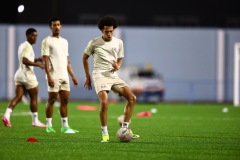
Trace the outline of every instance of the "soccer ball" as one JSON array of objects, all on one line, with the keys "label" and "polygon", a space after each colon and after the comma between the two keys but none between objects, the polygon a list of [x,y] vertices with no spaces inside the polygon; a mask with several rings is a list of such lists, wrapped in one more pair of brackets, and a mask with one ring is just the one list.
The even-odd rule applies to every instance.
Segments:
[{"label": "soccer ball", "polygon": [[116,135],[117,137],[120,142],[130,142],[132,140],[133,134],[132,130],[130,128],[122,127],[118,129]]}]

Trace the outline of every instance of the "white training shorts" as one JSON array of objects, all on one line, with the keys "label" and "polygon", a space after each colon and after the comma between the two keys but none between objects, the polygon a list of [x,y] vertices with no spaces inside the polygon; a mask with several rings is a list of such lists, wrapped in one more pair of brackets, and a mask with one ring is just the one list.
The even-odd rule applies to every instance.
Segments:
[{"label": "white training shorts", "polygon": [[50,87],[48,84],[48,82],[47,80],[48,92],[59,92],[61,90],[70,91],[70,86],[69,79],[54,79],[54,87]]},{"label": "white training shorts", "polygon": [[25,82],[15,81],[15,83],[16,87],[17,85],[21,85],[26,86],[24,87],[28,90],[34,88],[38,86],[38,81],[37,80],[34,80]]},{"label": "white training shorts", "polygon": [[106,78],[100,77],[102,78],[93,78],[95,90],[97,95],[100,91],[106,90],[104,91],[108,91],[112,90],[116,93],[117,92],[117,88],[119,88],[127,86],[127,84],[122,79],[118,78]]},{"label": "white training shorts", "polygon": [[34,88],[38,86],[38,82],[35,74],[31,71],[27,71],[25,72],[20,70],[16,70],[18,71],[16,72],[14,77],[15,85],[21,85],[25,86],[26,89],[30,89]]}]

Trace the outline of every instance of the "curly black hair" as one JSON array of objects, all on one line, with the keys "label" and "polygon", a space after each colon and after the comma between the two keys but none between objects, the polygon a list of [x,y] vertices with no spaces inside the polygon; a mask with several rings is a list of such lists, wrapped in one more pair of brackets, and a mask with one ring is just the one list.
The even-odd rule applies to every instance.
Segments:
[{"label": "curly black hair", "polygon": [[105,26],[113,26],[114,29],[118,27],[118,21],[112,16],[107,15],[103,17],[99,20],[98,25],[98,27],[101,31],[104,27]]},{"label": "curly black hair", "polygon": [[53,21],[60,21],[60,25],[61,23],[61,18],[57,17],[51,17],[48,22],[49,22],[49,26],[51,26]]},{"label": "curly black hair", "polygon": [[32,34],[33,32],[37,32],[38,31],[34,28],[29,28],[27,29],[25,34],[27,35],[25,36]]}]

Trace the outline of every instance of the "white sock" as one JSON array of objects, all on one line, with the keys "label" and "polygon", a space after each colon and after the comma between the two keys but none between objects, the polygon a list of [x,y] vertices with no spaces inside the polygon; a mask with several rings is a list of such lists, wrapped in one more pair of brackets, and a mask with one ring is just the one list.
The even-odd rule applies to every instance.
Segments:
[{"label": "white sock", "polygon": [[38,112],[32,112],[32,123],[38,123]]},{"label": "white sock", "polygon": [[62,123],[62,127],[69,127],[68,124],[68,117],[64,117],[66,118],[61,118]]},{"label": "white sock", "polygon": [[7,108],[4,116],[5,117],[9,120],[10,118],[11,112],[12,114],[12,109],[11,108]]},{"label": "white sock", "polygon": [[47,123],[47,127],[52,127],[52,118],[46,118]]},{"label": "white sock", "polygon": [[108,131],[107,126],[101,126],[103,136],[104,135],[108,135]]},{"label": "white sock", "polygon": [[129,123],[130,122],[123,122],[122,125],[122,127],[127,127],[128,129]]}]

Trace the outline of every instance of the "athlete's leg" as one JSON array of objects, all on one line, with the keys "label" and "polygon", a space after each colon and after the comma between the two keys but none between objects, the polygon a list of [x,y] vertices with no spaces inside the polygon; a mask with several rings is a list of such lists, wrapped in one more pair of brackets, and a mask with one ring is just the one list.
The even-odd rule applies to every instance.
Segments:
[{"label": "athlete's leg", "polygon": [[60,92],[59,90],[60,104],[60,113],[62,118],[67,117],[68,117],[68,108],[67,108],[69,97],[70,91],[62,90]]},{"label": "athlete's leg", "polygon": [[108,95],[106,91],[101,91],[98,93],[98,97],[100,105],[100,118],[101,126],[107,126],[108,112],[107,113],[108,109]]},{"label": "athlete's leg", "polygon": [[[130,122],[131,118],[134,108],[136,101],[136,97],[130,89],[129,87],[125,86],[126,87],[122,87],[118,89],[119,96],[120,95],[121,95],[125,97],[127,101],[127,103],[124,109],[124,122],[122,123],[122,127],[128,127]],[[140,136],[136,134],[133,134],[132,138],[134,139],[138,139]]]},{"label": "athlete's leg", "polygon": [[48,92],[48,99],[46,107],[46,118],[52,118],[53,112],[53,108],[54,104],[58,97],[58,92]]},{"label": "athlete's leg", "polygon": [[98,93],[98,97],[100,104],[100,119],[102,134],[102,141],[100,142],[107,142],[109,141],[109,137],[107,125],[108,119],[108,95],[106,91],[101,91]]},{"label": "athlete's leg", "polygon": [[65,90],[61,90],[59,91],[60,103],[60,110],[62,125],[61,132],[64,133],[75,133],[80,131],[76,130],[75,130],[69,127],[68,120],[68,103],[70,91]]},{"label": "athlete's leg", "polygon": [[24,86],[22,85],[16,85],[15,93],[15,97],[10,101],[8,106],[2,119],[3,122],[6,127],[11,127],[10,118],[12,112],[15,107],[21,99],[24,93]]},{"label": "athlete's leg", "polygon": [[30,108],[31,112],[38,112],[37,104],[38,106],[37,102],[38,104],[37,98],[38,100],[38,86],[27,90],[28,93],[30,97]]},{"label": "athlete's leg", "polygon": [[136,97],[133,93],[129,87],[126,86],[113,90],[118,93],[120,94],[118,95],[125,97],[125,98],[127,101],[127,103],[124,109],[124,122],[128,122],[129,123],[133,112],[136,101]]},{"label": "athlete's leg", "polygon": [[22,85],[17,85],[15,91],[15,96],[10,102],[8,106],[8,108],[12,109],[13,110],[17,104],[18,104],[22,97],[24,93],[24,86]]},{"label": "athlete's leg", "polygon": [[39,121],[38,116],[38,86],[35,87],[30,89],[27,89],[28,95],[29,93],[30,101],[30,109],[32,113],[32,126],[39,127],[46,127],[46,125]]}]

